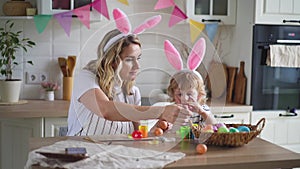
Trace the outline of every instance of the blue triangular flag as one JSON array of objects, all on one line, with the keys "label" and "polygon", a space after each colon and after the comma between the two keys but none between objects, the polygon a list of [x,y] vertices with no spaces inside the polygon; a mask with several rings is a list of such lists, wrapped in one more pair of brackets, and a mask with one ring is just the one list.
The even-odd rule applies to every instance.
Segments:
[{"label": "blue triangular flag", "polygon": [[218,27],[218,23],[209,23],[211,24],[206,24],[205,28],[206,30],[207,35],[212,43],[214,39],[217,32]]}]

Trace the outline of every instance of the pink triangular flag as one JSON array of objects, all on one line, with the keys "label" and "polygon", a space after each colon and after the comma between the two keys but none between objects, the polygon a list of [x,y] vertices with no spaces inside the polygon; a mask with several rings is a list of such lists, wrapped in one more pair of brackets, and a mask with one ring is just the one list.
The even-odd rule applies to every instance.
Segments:
[{"label": "pink triangular flag", "polygon": [[90,5],[87,5],[80,7],[73,10],[73,12],[84,25],[89,29],[90,29]]},{"label": "pink triangular flag", "polygon": [[92,4],[91,4],[94,9],[98,11],[98,12],[104,16],[109,20],[110,20],[109,16],[108,11],[106,0],[94,0],[96,1],[92,2]]},{"label": "pink triangular flag", "polygon": [[167,8],[168,7],[175,6],[174,0],[158,0],[156,4],[154,9],[156,10],[159,9]]},{"label": "pink triangular flag", "polygon": [[180,10],[177,6],[176,4],[171,15],[171,17],[169,21],[169,27],[171,27],[177,23],[183,20],[187,19],[187,17],[185,13]]},{"label": "pink triangular flag", "polygon": [[72,11],[67,11],[69,12],[66,12],[54,14],[54,17],[59,23],[67,34],[69,37],[70,35],[71,26],[72,20]]}]

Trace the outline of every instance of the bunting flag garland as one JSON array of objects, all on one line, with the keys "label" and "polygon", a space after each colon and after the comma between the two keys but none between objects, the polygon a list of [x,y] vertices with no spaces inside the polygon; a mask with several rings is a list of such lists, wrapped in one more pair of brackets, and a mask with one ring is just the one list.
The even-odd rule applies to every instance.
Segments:
[{"label": "bunting flag garland", "polygon": [[197,22],[197,21],[191,19],[189,20],[190,28],[190,34],[191,42],[193,43],[204,29],[205,28],[205,24]]},{"label": "bunting flag garland", "polygon": [[217,32],[218,27],[218,23],[209,23],[211,24],[206,24],[205,28],[206,26],[206,31],[207,35],[209,38],[211,42],[213,42],[216,34]]},{"label": "bunting flag garland", "polygon": [[84,25],[89,29],[90,29],[90,5],[85,5],[85,6],[74,9],[73,12]]},{"label": "bunting flag garland", "polygon": [[107,6],[106,0],[96,0],[91,3],[93,4],[91,4],[94,9],[98,11],[98,12],[104,16],[109,20],[110,20]]},{"label": "bunting flag garland", "polygon": [[183,20],[187,19],[187,17],[185,13],[180,10],[177,6],[176,4],[171,15],[171,17],[169,21],[169,27],[171,27],[177,23]]},{"label": "bunting flag garland", "polygon": [[72,20],[72,13],[74,12],[70,11],[68,11],[66,12],[54,14],[54,17],[59,23],[67,34],[69,37],[70,35],[71,26]]},{"label": "bunting flag garland", "polygon": [[[110,20],[107,4],[106,0],[94,0],[93,2],[87,5],[74,9],[70,11],[59,13],[52,15],[35,15],[34,18],[35,25],[38,33],[42,33],[45,29],[49,22],[53,17],[57,20],[68,36],[70,36],[71,27],[72,21],[72,14],[76,15],[81,22],[90,30],[90,9],[91,7],[104,16],[109,20]],[[206,24],[198,22],[194,20],[190,19],[189,21],[190,29],[190,34],[191,42],[193,43],[203,31],[205,28],[208,38],[213,42],[214,39],[217,32],[218,27],[218,23],[214,23]],[[158,0],[154,8],[156,10],[170,7],[174,7],[170,18],[168,26],[171,27],[179,22],[188,18],[184,12],[174,3],[174,0]],[[119,2],[129,6],[128,0],[118,0]]]},{"label": "bunting flag garland", "polygon": [[128,6],[129,4],[127,0],[118,0],[119,2]]},{"label": "bunting flag garland", "polygon": [[157,10],[157,9],[161,9],[175,6],[174,0],[158,0],[156,4],[154,9]]},{"label": "bunting flag garland", "polygon": [[52,18],[52,15],[35,15],[34,17],[34,21],[36,28],[38,32],[38,33],[42,33],[47,26],[49,22]]}]

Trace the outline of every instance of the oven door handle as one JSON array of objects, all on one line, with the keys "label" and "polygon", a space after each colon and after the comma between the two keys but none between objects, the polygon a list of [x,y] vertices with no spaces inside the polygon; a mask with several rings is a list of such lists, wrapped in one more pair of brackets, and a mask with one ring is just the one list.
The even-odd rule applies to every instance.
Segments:
[{"label": "oven door handle", "polygon": [[300,40],[283,40],[279,39],[278,38],[277,43],[285,43],[290,44],[288,43],[295,44],[300,44]]}]

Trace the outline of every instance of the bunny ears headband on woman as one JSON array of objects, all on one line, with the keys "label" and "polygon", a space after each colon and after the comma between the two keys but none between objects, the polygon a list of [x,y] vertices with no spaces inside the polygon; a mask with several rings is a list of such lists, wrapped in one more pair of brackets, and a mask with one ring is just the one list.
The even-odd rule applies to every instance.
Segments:
[{"label": "bunny ears headband on woman", "polygon": [[139,34],[146,30],[147,29],[149,29],[157,25],[161,20],[161,16],[159,15],[154,16],[149,18],[137,27],[131,32],[131,25],[126,14],[122,11],[119,9],[117,8],[113,10],[113,15],[116,25],[117,29],[122,33],[118,35],[109,40],[105,46],[104,47],[104,51],[105,51],[114,43],[124,37],[130,34]]},{"label": "bunny ears headband on woman", "polygon": [[[192,71],[195,73],[202,79],[201,75],[196,71],[195,72],[196,69],[201,63],[205,54],[206,48],[206,42],[204,38],[200,38],[194,45],[188,57],[187,64],[187,66],[188,70]],[[178,51],[177,50],[169,40],[165,40],[164,46],[164,50],[168,61],[176,70],[180,71],[184,70],[183,68],[183,64],[182,59]]]}]

